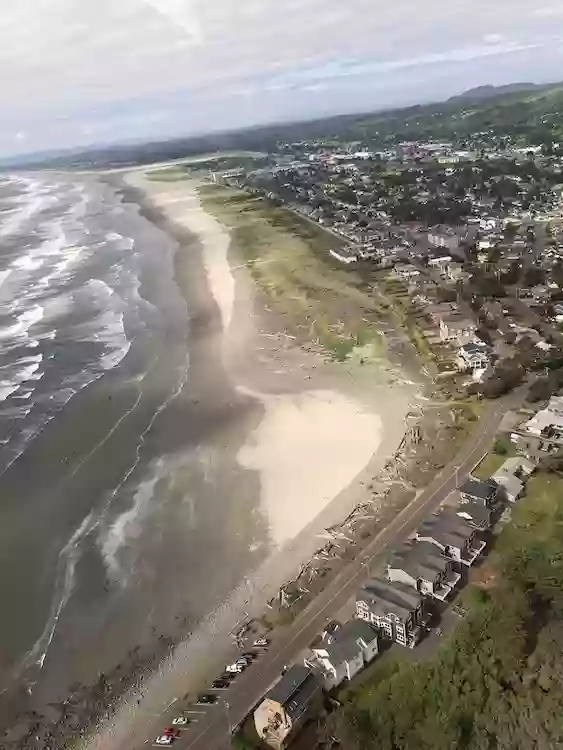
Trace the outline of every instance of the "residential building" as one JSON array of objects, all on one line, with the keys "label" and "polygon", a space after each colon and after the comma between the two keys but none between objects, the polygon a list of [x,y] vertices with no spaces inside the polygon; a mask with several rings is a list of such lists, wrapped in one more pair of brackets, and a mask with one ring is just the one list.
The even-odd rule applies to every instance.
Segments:
[{"label": "residential building", "polygon": [[460,313],[453,313],[448,316],[442,316],[440,319],[440,338],[443,343],[454,342],[461,346],[475,340],[475,335],[477,328],[476,324],[464,316]]},{"label": "residential building", "polygon": [[521,496],[524,490],[526,480],[532,474],[536,467],[531,461],[521,457],[508,458],[491,477],[501,488],[501,491],[507,501],[513,503]]},{"label": "residential building", "polygon": [[356,617],[369,622],[382,632],[385,637],[402,645],[413,648],[420,639],[425,622],[429,619],[429,607],[426,599],[410,587],[399,583],[391,583],[388,579],[374,578],[363,584],[356,594]]},{"label": "residential building", "polygon": [[259,738],[268,745],[278,750],[285,748],[296,735],[308,719],[316,714],[322,700],[322,690],[319,682],[310,669],[302,665],[293,665],[266,694],[263,700],[254,712],[254,722]]},{"label": "residential building", "polygon": [[490,365],[490,350],[488,346],[482,342],[477,340],[460,346],[457,353],[457,359],[456,363],[459,370],[465,372],[474,372],[478,370],[485,369]]},{"label": "residential building", "polygon": [[458,248],[460,244],[460,238],[454,234],[450,234],[434,231],[428,234],[428,241],[431,246],[448,248],[450,250],[454,250]]},{"label": "residential building", "polygon": [[455,513],[461,518],[465,520],[474,528],[478,531],[484,532],[492,528],[494,521],[493,509],[486,506],[481,502],[472,498],[471,500],[460,500]]},{"label": "residential building", "polygon": [[394,268],[393,272],[396,277],[402,280],[406,280],[407,281],[412,280],[420,276],[421,272],[416,267],[409,263],[404,264],[397,264]]},{"label": "residential building", "polygon": [[349,264],[356,263],[358,259],[357,252],[351,248],[347,247],[344,247],[336,249],[330,249],[330,255],[339,261],[345,264]]},{"label": "residential building", "polygon": [[368,664],[373,660],[378,653],[378,633],[369,623],[363,620],[358,619],[346,622],[318,645],[312,647],[310,657],[306,660],[305,665],[311,668],[322,684],[324,689],[328,691],[339,685],[345,680],[350,680]]},{"label": "residential building", "polygon": [[539,452],[550,452],[559,450],[563,444],[563,396],[553,396],[545,408],[540,410],[530,419],[522,424],[519,429],[514,431],[511,435],[511,441],[517,444],[518,448],[527,455],[533,455]]},{"label": "residential building", "polygon": [[452,559],[445,556],[435,544],[420,541],[406,544],[392,556],[387,568],[387,573],[390,581],[397,582],[410,586],[420,593],[431,596],[442,601],[446,600],[461,578],[460,574],[456,572]]},{"label": "residential building", "polygon": [[466,520],[459,517],[455,511],[447,508],[425,520],[417,530],[416,539],[421,542],[429,542],[439,548],[444,555],[465,566],[470,566],[475,562],[486,546],[486,542],[480,539],[475,528]]},{"label": "residential building", "polygon": [[487,507],[492,508],[497,502],[499,491],[499,486],[493,479],[484,480],[480,480],[470,476],[460,485],[459,490],[461,497],[461,502],[475,501]]}]

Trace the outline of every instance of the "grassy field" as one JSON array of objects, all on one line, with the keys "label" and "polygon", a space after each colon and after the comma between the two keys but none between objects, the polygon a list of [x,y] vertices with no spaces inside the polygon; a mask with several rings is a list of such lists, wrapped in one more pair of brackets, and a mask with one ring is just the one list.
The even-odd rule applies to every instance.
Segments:
[{"label": "grassy field", "polygon": [[315,339],[341,361],[356,355],[365,362],[378,360],[386,355],[384,340],[377,330],[377,321],[381,319],[381,309],[359,276],[353,271],[341,269],[328,253],[330,249],[342,244],[338,239],[284,208],[277,207],[265,200],[237,190],[209,184],[201,189],[201,198],[206,209],[230,228],[235,255],[246,265],[257,285],[274,303],[277,310],[288,315],[290,325],[301,325],[307,338]]}]

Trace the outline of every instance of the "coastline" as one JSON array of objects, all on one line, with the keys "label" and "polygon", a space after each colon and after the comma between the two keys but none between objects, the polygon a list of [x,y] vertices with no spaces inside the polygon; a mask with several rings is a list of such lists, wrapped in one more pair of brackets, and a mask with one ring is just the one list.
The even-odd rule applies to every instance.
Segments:
[{"label": "coastline", "polygon": [[[186,295],[199,287],[199,299],[189,301],[197,309],[192,324],[211,350],[236,395],[248,404],[248,417],[225,430],[225,450],[232,450],[240,467],[259,477],[260,505],[258,524],[266,527],[269,539],[267,549],[257,550],[262,559],[220,607],[199,622],[154,675],[142,680],[142,691],[134,689],[86,747],[108,750],[141,741],[147,729],[147,716],[157,716],[165,706],[188,688],[196,689],[214,667],[220,668],[232,649],[231,631],[243,617],[260,617],[267,603],[318,549],[326,529],[341,522],[358,505],[372,498],[368,485],[395,453],[405,433],[405,418],[414,389],[385,383],[369,386],[318,350],[304,350],[286,333],[283,321],[261,301],[246,269],[229,249],[229,234],[216,219],[202,208],[194,182],[159,183],[148,179],[141,171],[128,174],[126,187],[145,216],[180,240],[183,232],[197,236],[201,250],[201,279],[182,277],[198,268],[198,258],[183,266],[182,256],[177,261],[177,280]],[[200,383],[197,397],[209,406],[217,396],[217,382]],[[224,501],[236,501],[237,488],[233,488],[233,497]],[[241,518],[242,525],[258,519]],[[177,253],[187,252],[181,245]]]}]

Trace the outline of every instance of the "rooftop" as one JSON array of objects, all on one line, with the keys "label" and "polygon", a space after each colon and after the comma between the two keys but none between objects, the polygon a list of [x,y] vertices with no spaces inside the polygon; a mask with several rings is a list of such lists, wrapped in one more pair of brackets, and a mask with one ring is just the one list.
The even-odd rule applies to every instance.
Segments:
[{"label": "rooftop", "polygon": [[409,587],[399,583],[393,583],[383,579],[376,578],[370,580],[361,587],[356,596],[356,600],[364,600],[370,603],[370,610],[382,616],[392,614],[406,621],[410,616],[422,603],[422,597]]},{"label": "rooftop", "polygon": [[312,674],[310,670],[304,666],[298,664],[291,667],[270,690],[265,697],[282,705],[287,704],[292,697],[297,693]]},{"label": "rooftop", "polygon": [[491,499],[497,491],[498,487],[494,480],[480,480],[470,477],[459,487],[461,493],[483,500]]},{"label": "rooftop", "polygon": [[445,546],[453,546],[462,548],[466,542],[470,540],[474,533],[474,531],[464,519],[460,518],[456,513],[445,511],[440,512],[442,513],[432,515],[421,524],[417,531],[417,536],[431,537]]},{"label": "rooftop", "polygon": [[389,567],[403,570],[414,578],[422,578],[426,580],[433,581],[437,576],[446,572],[449,562],[443,555],[436,546],[429,542],[421,542],[409,543],[405,545],[392,556]]}]

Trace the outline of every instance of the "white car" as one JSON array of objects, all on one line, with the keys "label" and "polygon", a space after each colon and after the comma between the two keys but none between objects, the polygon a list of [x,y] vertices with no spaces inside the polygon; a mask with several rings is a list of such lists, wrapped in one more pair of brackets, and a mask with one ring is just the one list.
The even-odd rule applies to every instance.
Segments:
[{"label": "white car", "polygon": [[225,671],[231,673],[239,673],[243,672],[246,667],[244,664],[233,663],[225,667]]},{"label": "white car", "polygon": [[175,738],[172,736],[167,735],[163,735],[156,738],[155,743],[156,745],[167,746],[171,746],[173,743]]},{"label": "white car", "polygon": [[257,639],[256,639],[253,644],[254,647],[264,647],[268,646],[269,642],[267,638],[265,637],[261,637]]},{"label": "white car", "polygon": [[179,716],[174,718],[171,722],[173,726],[185,726],[189,723],[189,719],[183,716]]}]

